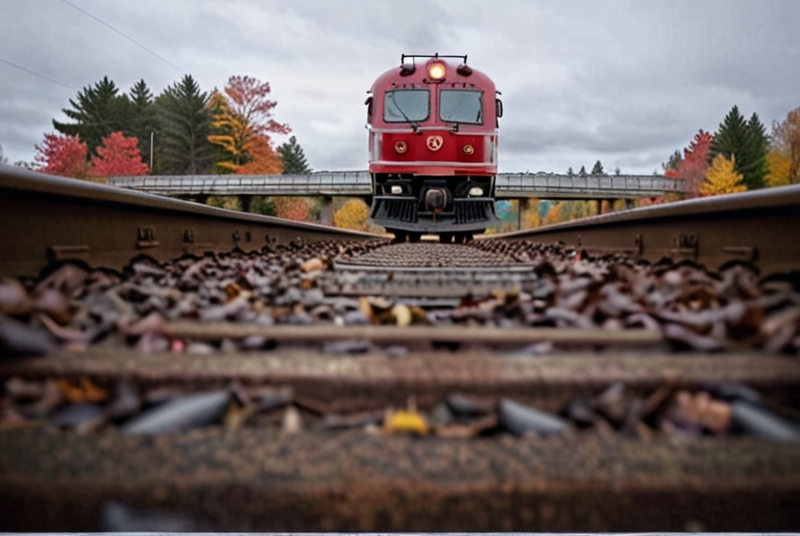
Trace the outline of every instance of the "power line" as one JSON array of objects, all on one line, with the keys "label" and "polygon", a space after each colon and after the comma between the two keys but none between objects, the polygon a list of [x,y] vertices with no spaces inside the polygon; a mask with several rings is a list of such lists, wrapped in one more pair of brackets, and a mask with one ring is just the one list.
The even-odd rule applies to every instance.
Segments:
[{"label": "power line", "polygon": [[77,89],[69,85],[42,74],[36,72],[15,63],[0,58],[0,62],[10,66],[26,72],[40,78],[69,89],[77,91]]},{"label": "power line", "polygon": [[85,15],[93,19],[123,37],[169,66],[170,66],[180,72],[184,71],[152,50],[145,46],[115,27],[80,7],[67,0],[60,0],[64,3],[79,11]]}]

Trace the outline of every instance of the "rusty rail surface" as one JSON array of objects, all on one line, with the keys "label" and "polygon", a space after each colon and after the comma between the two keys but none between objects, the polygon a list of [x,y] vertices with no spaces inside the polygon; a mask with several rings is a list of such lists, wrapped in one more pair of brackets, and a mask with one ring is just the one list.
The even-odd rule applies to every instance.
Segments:
[{"label": "rusty rail surface", "polygon": [[664,257],[675,261],[690,260],[714,269],[732,261],[752,262],[764,273],[784,272],[798,269],[800,262],[800,241],[795,239],[792,230],[800,228],[800,186],[795,185],[730,195],[683,201],[625,211],[530,230],[514,232],[495,236],[511,240],[525,239],[546,242],[562,241],[568,245],[585,249],[591,253],[619,253],[656,262]]},{"label": "rusty rail surface", "polygon": [[96,266],[120,268],[134,256],[144,254],[160,260],[172,259],[186,253],[223,252],[237,247],[248,251],[298,240],[310,242],[337,239],[365,240],[378,238],[373,235],[313,224],[237,212],[71,179],[50,176],[0,164],[0,250],[0,276],[34,275],[49,262],[66,259],[79,259]]}]

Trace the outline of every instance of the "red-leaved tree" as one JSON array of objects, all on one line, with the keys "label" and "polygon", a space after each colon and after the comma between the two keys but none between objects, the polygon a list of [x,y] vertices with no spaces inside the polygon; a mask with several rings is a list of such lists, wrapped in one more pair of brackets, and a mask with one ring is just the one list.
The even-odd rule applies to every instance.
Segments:
[{"label": "red-leaved tree", "polygon": [[297,197],[276,197],[274,200],[277,217],[298,221],[306,221],[308,217],[308,205],[305,199]]},{"label": "red-leaved tree", "polygon": [[102,177],[143,175],[148,173],[148,166],[143,163],[138,145],[138,139],[134,137],[127,137],[120,131],[112,133],[102,141],[102,145],[96,149],[99,156],[91,157],[91,174]]},{"label": "red-leaved tree", "polygon": [[77,136],[61,135],[49,133],[44,136],[43,143],[35,145],[34,169],[41,172],[59,176],[83,179],[87,178],[88,173],[87,154],[87,145],[81,142]]},{"label": "red-leaved tree", "polygon": [[695,136],[688,148],[684,149],[684,157],[680,164],[678,171],[678,176],[686,180],[690,196],[695,197],[699,195],[701,185],[704,183],[708,169],[708,160],[709,154],[713,140],[713,136],[709,133],[701,129]]}]

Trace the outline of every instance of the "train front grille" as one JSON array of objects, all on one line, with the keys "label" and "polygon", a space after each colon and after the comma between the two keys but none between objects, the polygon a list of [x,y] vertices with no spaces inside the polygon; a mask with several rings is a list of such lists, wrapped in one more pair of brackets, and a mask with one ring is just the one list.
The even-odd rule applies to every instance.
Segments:
[{"label": "train front grille", "polygon": [[378,199],[372,217],[377,220],[391,220],[406,223],[418,223],[418,210],[416,200],[398,199]]},{"label": "train front grille", "polygon": [[489,200],[484,200],[476,201],[470,200],[468,201],[456,201],[454,208],[454,224],[460,224],[484,222],[493,219],[493,201]]}]

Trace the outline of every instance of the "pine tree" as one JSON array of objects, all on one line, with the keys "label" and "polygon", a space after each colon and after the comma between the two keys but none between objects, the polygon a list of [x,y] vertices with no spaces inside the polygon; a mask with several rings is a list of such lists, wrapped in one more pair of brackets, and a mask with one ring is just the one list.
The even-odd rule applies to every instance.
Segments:
[{"label": "pine tree", "polygon": [[718,155],[722,155],[729,159],[734,159],[736,163],[736,171],[743,176],[744,183],[748,189],[756,189],[765,187],[766,165],[766,137],[763,126],[755,113],[748,124],[741,114],[737,106],[733,106],[714,136],[709,157],[712,162]]},{"label": "pine tree", "polygon": [[595,176],[604,175],[606,175],[605,174],[602,163],[599,159],[594,165],[591,172],[591,175]]},{"label": "pine tree", "polygon": [[288,142],[281,145],[278,149],[283,162],[283,174],[308,174],[312,171],[308,164],[302,148],[298,143],[295,136],[291,136]]},{"label": "pine tree", "polygon": [[69,102],[72,108],[62,110],[67,117],[75,122],[65,123],[53,120],[54,128],[61,133],[71,136],[77,136],[87,145],[90,156],[97,154],[96,150],[104,138],[116,131],[124,131],[129,126],[131,118],[131,103],[127,96],[120,93],[113,81],[106,76],[92,87],[86,87],[78,93],[77,101],[70,98]]},{"label": "pine tree", "polygon": [[570,166],[567,171],[567,176],[570,177],[574,177],[574,175],[575,175],[572,167]]},{"label": "pine tree", "polygon": [[0,164],[7,164],[8,162],[7,158],[4,156],[2,148],[2,146],[0,143]]},{"label": "pine tree", "polygon": [[581,177],[587,177],[588,175],[586,171],[585,166],[581,166],[581,167],[578,174]]},{"label": "pine tree", "polygon": [[140,80],[131,89],[129,98],[131,103],[131,121],[129,126],[124,131],[127,136],[137,137],[138,141],[138,146],[143,159],[149,162],[150,154],[151,133],[153,133],[154,137],[158,136],[159,123],[154,98],[144,80]]},{"label": "pine tree", "polygon": [[669,158],[666,163],[662,163],[662,167],[665,172],[672,170],[678,171],[682,160],[682,156],[680,151],[676,150]]},{"label": "pine tree", "polygon": [[735,169],[736,165],[735,156],[729,159],[722,154],[718,154],[714,159],[707,173],[707,178],[700,188],[700,193],[704,196],[743,192],[747,190],[747,186],[743,184],[743,175]]},{"label": "pine tree", "polygon": [[614,170],[615,177],[616,176],[620,176],[621,174],[621,170],[619,166],[616,166]]},{"label": "pine tree", "polygon": [[749,189],[762,188],[766,186],[766,178],[768,171],[767,156],[769,152],[769,140],[765,128],[757,114],[753,113],[747,125],[749,137],[747,146],[746,155],[748,162],[740,167],[740,171],[744,177]]},{"label": "pine tree", "polygon": [[161,138],[156,147],[163,172],[170,174],[209,174],[213,168],[212,156],[213,148],[208,139],[211,129],[211,114],[207,107],[209,97],[207,93],[201,92],[198,84],[189,74],[180,81],[167,88],[156,100],[157,111],[161,120]]}]

